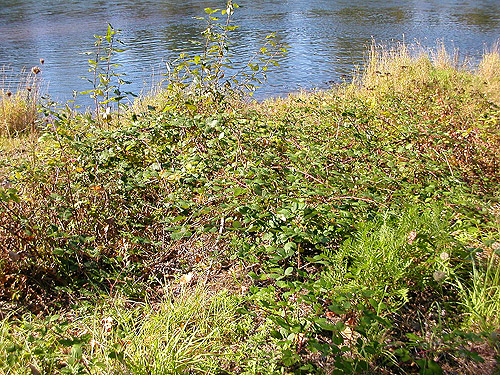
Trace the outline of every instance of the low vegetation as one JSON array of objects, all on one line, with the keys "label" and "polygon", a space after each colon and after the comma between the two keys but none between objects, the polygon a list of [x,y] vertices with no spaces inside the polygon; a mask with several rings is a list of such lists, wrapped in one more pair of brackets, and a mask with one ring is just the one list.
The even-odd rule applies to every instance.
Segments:
[{"label": "low vegetation", "polygon": [[[0,85],[0,136],[10,138],[22,133],[33,132],[35,129],[35,123],[37,119],[38,106],[41,94],[41,81],[39,75],[42,70],[38,67],[33,67],[30,73],[20,73],[25,76],[23,84],[18,87],[14,92],[5,84]],[[3,83],[12,76],[12,72],[5,67],[0,69],[0,78]]]},{"label": "low vegetation", "polygon": [[[302,93],[260,103],[244,102],[238,90],[229,95],[218,70],[225,61],[209,54],[191,58],[185,56],[165,91],[112,113],[106,106],[123,99],[121,92],[96,85],[92,91],[99,117],[43,106],[45,126],[29,130],[40,138],[13,158],[0,159],[0,315],[0,370],[6,374],[241,374],[493,374],[498,371],[500,311],[500,214],[499,189],[500,109],[498,102],[499,53],[487,53],[475,72],[456,65],[445,53],[415,53],[404,46],[391,55],[375,45],[363,75],[348,84],[323,92]],[[225,23],[220,34],[206,35],[216,56],[224,49]],[[98,47],[107,48],[115,35],[110,28]],[[95,67],[96,74],[113,78],[113,74]],[[3,142],[4,152],[15,152],[8,147],[18,143]],[[3,132],[3,136],[20,138],[22,133]],[[261,72],[262,66],[249,65],[252,72]],[[276,56],[265,51],[264,61]],[[207,10],[214,23],[216,11]],[[273,42],[268,47],[284,48]]]}]

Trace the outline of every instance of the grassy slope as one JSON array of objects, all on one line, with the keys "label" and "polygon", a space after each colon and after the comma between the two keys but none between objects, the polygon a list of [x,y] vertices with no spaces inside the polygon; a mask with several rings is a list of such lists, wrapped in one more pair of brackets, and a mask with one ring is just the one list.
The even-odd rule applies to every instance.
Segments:
[{"label": "grassy slope", "polygon": [[[46,133],[29,158],[2,159],[2,171],[14,189],[2,189],[0,207],[0,261],[2,330],[0,366],[5,373],[24,373],[29,365],[44,373],[204,373],[328,373],[335,369],[350,373],[391,373],[493,372],[500,294],[498,263],[499,223],[499,123],[497,54],[487,55],[476,75],[452,67],[445,59],[411,58],[403,48],[396,56],[374,54],[361,85],[346,86],[330,92],[307,94],[205,114],[138,112],[125,124],[106,130],[81,117],[58,113],[51,118],[58,131]],[[45,315],[59,313],[46,320],[30,315],[27,310]],[[483,365],[472,360],[478,352],[488,360]]]}]

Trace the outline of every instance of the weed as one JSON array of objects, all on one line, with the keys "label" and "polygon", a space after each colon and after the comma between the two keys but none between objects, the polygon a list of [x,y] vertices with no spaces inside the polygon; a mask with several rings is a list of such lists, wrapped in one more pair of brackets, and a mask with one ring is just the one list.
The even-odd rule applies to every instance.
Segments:
[{"label": "weed", "polygon": [[118,37],[120,30],[116,30],[111,24],[108,24],[106,35],[94,35],[95,40],[94,44],[95,50],[84,53],[90,57],[88,61],[89,67],[89,71],[93,76],[89,78],[82,77],[91,83],[93,88],[91,90],[82,92],[79,94],[90,94],[95,106],[95,121],[100,124],[112,122],[112,112],[111,104],[116,102],[117,106],[113,113],[116,113],[118,124],[120,121],[120,110],[123,105],[121,102],[129,95],[134,95],[129,92],[122,92],[122,85],[129,83],[123,79],[124,73],[119,73],[116,69],[122,66],[113,61],[116,54],[126,51],[125,49],[116,47],[124,44]]},{"label": "weed", "polygon": [[468,327],[477,327],[484,331],[489,331],[494,330],[500,325],[500,317],[498,313],[500,306],[500,268],[498,264],[498,250],[493,252],[483,260],[479,259],[474,259],[472,265],[472,273],[469,282],[458,279],[455,282],[460,294],[461,300],[464,307],[467,318],[464,323]]},{"label": "weed", "polygon": [[192,41],[202,52],[196,55],[190,55],[184,52],[176,59],[167,63],[167,77],[164,83],[165,89],[160,89],[153,98],[147,98],[142,100],[164,112],[176,110],[193,114],[214,113],[242,99],[246,94],[250,95],[265,81],[268,69],[272,66],[279,66],[277,59],[287,53],[286,45],[278,42],[275,34],[268,35],[261,48],[242,66],[234,66],[231,60],[232,52],[231,33],[239,27],[233,24],[233,14],[239,6],[229,0],[225,9],[205,9],[206,16],[197,18],[207,23],[202,33],[203,41]]},{"label": "weed", "polygon": [[[40,101],[41,93],[41,69],[34,66],[30,72],[22,72],[20,76],[24,76],[24,82],[17,89],[13,91],[7,86],[0,87],[0,137],[6,137],[11,138],[20,134],[33,133],[36,129],[36,124],[38,117],[38,106]],[[0,71],[0,75],[4,82],[9,72],[4,66]]]}]

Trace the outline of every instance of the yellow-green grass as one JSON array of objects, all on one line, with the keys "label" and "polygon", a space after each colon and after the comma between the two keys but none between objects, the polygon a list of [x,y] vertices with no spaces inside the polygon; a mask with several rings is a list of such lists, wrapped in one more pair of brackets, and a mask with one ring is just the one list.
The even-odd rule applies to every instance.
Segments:
[{"label": "yellow-green grass", "polygon": [[0,135],[10,137],[16,136],[17,134],[32,130],[33,130],[37,114],[36,100],[32,95],[33,91],[19,92],[13,93],[2,89],[0,92]]},{"label": "yellow-green grass", "polygon": [[500,104],[500,45],[498,42],[492,49],[484,54],[477,71],[478,76],[483,79],[484,89],[491,98],[495,103]]},{"label": "yellow-green grass", "polygon": [[378,94],[383,94],[389,92],[395,92],[404,94],[423,93],[424,88],[431,85],[437,81],[444,83],[463,93],[471,94],[480,93],[487,95],[489,99],[498,102],[500,98],[500,54],[498,44],[484,53],[478,64],[473,64],[468,58],[461,58],[459,50],[449,51],[441,43],[434,49],[425,49],[419,45],[411,45],[401,44],[391,48],[387,46],[373,43],[367,55],[367,62],[362,72],[354,78],[354,82],[357,86],[362,85],[366,91]]},{"label": "yellow-green grass", "polygon": [[45,319],[25,314],[22,319],[3,319],[0,323],[0,371],[4,374],[24,374],[31,369],[32,373],[56,374],[74,371],[96,374],[181,374],[189,373],[216,374],[247,354],[242,350],[246,343],[245,331],[251,327],[236,311],[238,298],[220,290],[215,296],[202,283],[190,286],[179,286],[175,292],[167,291],[161,301],[151,304],[147,302],[135,302],[119,297],[107,297],[93,304],[82,304],[79,309]]},{"label": "yellow-green grass", "polygon": [[[4,66],[0,68],[0,136],[7,137],[11,137],[28,132],[32,132],[35,128],[35,123],[37,119],[37,114],[41,93],[42,82],[41,73],[41,67],[35,66],[28,72],[24,70],[17,74],[8,67]],[[20,82],[16,88],[12,88],[9,82],[16,81]],[[41,60],[42,65],[44,60]]]}]

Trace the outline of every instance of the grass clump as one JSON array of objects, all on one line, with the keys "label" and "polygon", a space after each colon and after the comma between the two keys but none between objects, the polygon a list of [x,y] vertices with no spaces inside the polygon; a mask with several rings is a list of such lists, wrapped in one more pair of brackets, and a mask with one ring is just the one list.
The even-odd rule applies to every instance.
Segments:
[{"label": "grass clump", "polygon": [[[472,281],[468,287],[464,286],[460,280],[456,281],[467,316],[465,320],[466,325],[478,328],[485,331],[494,331],[500,324],[500,318],[498,313],[500,292],[500,268],[498,262],[498,249],[488,256],[473,263],[472,273],[470,277]],[[494,242],[494,247],[498,247],[498,243]]]},{"label": "grass clump", "polygon": [[[3,85],[0,88],[0,137],[14,137],[20,134],[26,134],[35,130],[35,123],[38,117],[38,106],[40,103],[40,77],[38,76],[41,72],[41,68],[34,66],[30,72],[25,74],[24,84],[19,86],[14,92]],[[3,81],[5,81],[8,74],[8,70],[4,67],[0,72]]]},{"label": "grass clump", "polygon": [[21,93],[17,92],[13,94],[9,91],[6,92],[2,90],[0,93],[0,118],[2,118],[1,136],[6,137],[12,137],[27,130],[31,130],[36,118],[37,109],[35,104],[33,104],[26,96]]},{"label": "grass clump", "polygon": [[247,355],[242,350],[248,340],[244,335],[249,331],[236,312],[238,298],[222,291],[212,296],[200,282],[192,291],[180,286],[175,297],[169,292],[153,304],[134,302],[117,296],[98,301],[94,305],[84,304],[74,311],[41,319],[26,314],[19,318],[3,320],[1,328],[0,351],[2,358],[0,365],[3,374],[23,374],[27,371],[49,374],[71,373],[114,374],[173,374],[196,373],[215,374]]},{"label": "grass clump", "polygon": [[[366,289],[377,295],[377,300],[388,309],[394,309],[409,302],[411,290],[415,288],[422,289],[432,284],[437,273],[443,271],[441,259],[453,257],[453,249],[458,252],[452,236],[447,233],[450,218],[446,219],[449,212],[438,205],[432,205],[423,211],[415,211],[411,207],[408,212],[394,214],[386,213],[386,217],[358,223],[355,234],[341,245],[338,250],[325,252],[330,261],[330,267],[323,277],[331,279],[336,290]],[[444,277],[449,277],[447,273]]]},{"label": "grass clump", "polygon": [[483,57],[479,65],[478,74],[480,78],[484,79],[483,83],[486,87],[485,90],[492,99],[497,105],[500,104],[500,97],[498,93],[500,92],[500,80],[499,76],[500,66],[500,53],[499,46],[497,43],[491,50],[486,52]]}]

